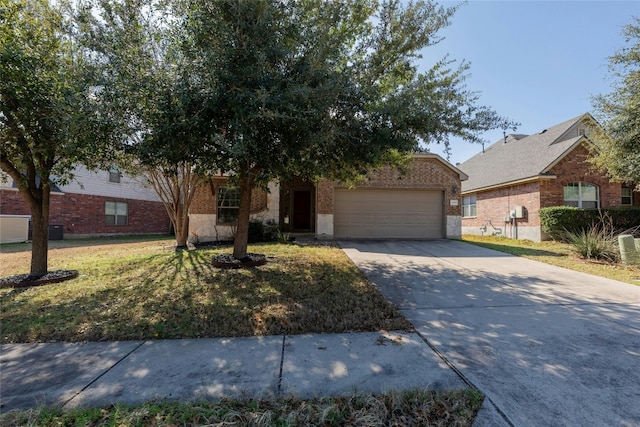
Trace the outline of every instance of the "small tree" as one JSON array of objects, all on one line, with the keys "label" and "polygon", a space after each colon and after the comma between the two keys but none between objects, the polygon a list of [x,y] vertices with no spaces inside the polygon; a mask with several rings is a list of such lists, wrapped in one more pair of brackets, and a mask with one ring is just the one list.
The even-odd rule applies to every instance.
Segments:
[{"label": "small tree", "polygon": [[68,21],[61,6],[52,6],[45,0],[22,0],[12,1],[0,0],[0,168],[16,182],[20,193],[30,207],[32,232],[32,253],[30,275],[36,277],[48,272],[48,238],[50,194],[52,184],[63,184],[72,179],[72,172],[77,162],[90,164],[106,157],[108,151],[102,149],[99,129],[104,126],[101,116],[95,114],[95,104],[91,102],[90,68],[74,44]]},{"label": "small tree", "polygon": [[196,191],[204,181],[201,175],[195,172],[192,164],[182,162],[175,165],[171,165],[170,169],[159,167],[144,167],[141,172],[148,180],[153,189],[155,190],[166,209],[174,228],[177,248],[184,248],[187,244],[189,225],[188,211]]},{"label": "small tree", "polygon": [[592,128],[595,147],[592,162],[598,167],[606,171],[613,180],[636,184],[636,188],[640,191],[640,18],[634,18],[632,23],[626,26],[624,30],[628,46],[621,49],[609,58],[609,69],[614,79],[613,90],[610,94],[595,96],[592,100],[595,111],[594,115],[600,121],[601,127],[594,124]]}]

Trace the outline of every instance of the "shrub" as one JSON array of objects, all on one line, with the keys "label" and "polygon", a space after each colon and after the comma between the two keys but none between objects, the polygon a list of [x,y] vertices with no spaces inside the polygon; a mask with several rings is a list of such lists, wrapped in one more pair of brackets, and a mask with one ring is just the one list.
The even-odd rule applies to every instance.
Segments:
[{"label": "shrub", "polygon": [[616,244],[617,242],[615,236],[606,226],[598,225],[585,230],[581,230],[577,232],[566,232],[570,244],[573,246],[574,251],[583,258],[588,259],[592,259],[605,260],[611,262],[616,262],[619,258],[619,252]]},{"label": "shrub", "polygon": [[266,241],[284,243],[288,241],[287,237],[282,233],[280,229],[278,224],[273,220],[268,220],[264,225],[264,240]]},{"label": "shrub", "polygon": [[287,241],[287,237],[280,231],[279,226],[274,220],[269,220],[264,223],[258,220],[251,220],[249,224],[248,242],[252,243],[263,242],[274,242],[276,241],[282,243]]},{"label": "shrub", "polygon": [[579,234],[584,231],[588,231],[601,221],[604,216],[610,219],[612,230],[620,231],[632,228],[640,225],[640,207],[636,206],[632,207],[608,208],[598,209],[582,209],[574,207],[564,206],[541,208],[539,214],[542,230],[551,238],[557,240],[568,240],[567,232],[575,234]]}]

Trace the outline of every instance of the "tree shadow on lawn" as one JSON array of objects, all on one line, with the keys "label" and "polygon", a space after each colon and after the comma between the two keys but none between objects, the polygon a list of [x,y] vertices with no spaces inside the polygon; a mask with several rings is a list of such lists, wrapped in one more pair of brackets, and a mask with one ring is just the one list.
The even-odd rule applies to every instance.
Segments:
[{"label": "tree shadow on lawn", "polygon": [[49,285],[61,287],[56,295],[45,298],[35,289],[17,294],[9,294],[2,297],[3,311],[0,315],[3,326],[2,342],[95,341],[244,336],[309,333],[410,329],[410,325],[397,311],[349,261],[335,262],[307,258],[300,263],[297,256],[271,256],[265,266],[236,270],[221,270],[210,265],[214,250],[191,250],[157,254],[117,266],[100,286],[85,287],[79,282],[72,288],[62,288],[69,284]]},{"label": "tree shadow on lawn", "polygon": [[[136,243],[143,243],[147,242],[151,244],[158,242],[158,243],[173,239],[175,244],[175,239],[169,235],[137,235],[135,236],[110,236],[91,238],[76,239],[50,240],[48,244],[49,249],[55,249],[76,248],[98,246]],[[32,241],[21,243],[10,243],[0,244],[0,253],[12,253],[31,252],[32,248]],[[168,249],[172,247],[168,242],[166,246]]]}]

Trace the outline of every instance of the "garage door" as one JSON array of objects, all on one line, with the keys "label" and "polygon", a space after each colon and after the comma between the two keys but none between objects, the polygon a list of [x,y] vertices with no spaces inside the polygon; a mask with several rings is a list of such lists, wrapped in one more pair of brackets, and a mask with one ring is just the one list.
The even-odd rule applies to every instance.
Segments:
[{"label": "garage door", "polygon": [[383,239],[391,238],[404,239],[435,239],[444,238],[444,222],[443,191],[408,190],[336,189],[334,196],[334,234],[336,238],[360,238]]}]

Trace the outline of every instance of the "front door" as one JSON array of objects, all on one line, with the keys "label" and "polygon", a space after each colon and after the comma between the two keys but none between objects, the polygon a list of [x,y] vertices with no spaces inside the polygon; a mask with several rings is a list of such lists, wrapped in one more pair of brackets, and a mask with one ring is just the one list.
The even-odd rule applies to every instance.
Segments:
[{"label": "front door", "polygon": [[293,190],[293,231],[311,231],[311,205],[312,199],[310,190]]}]

